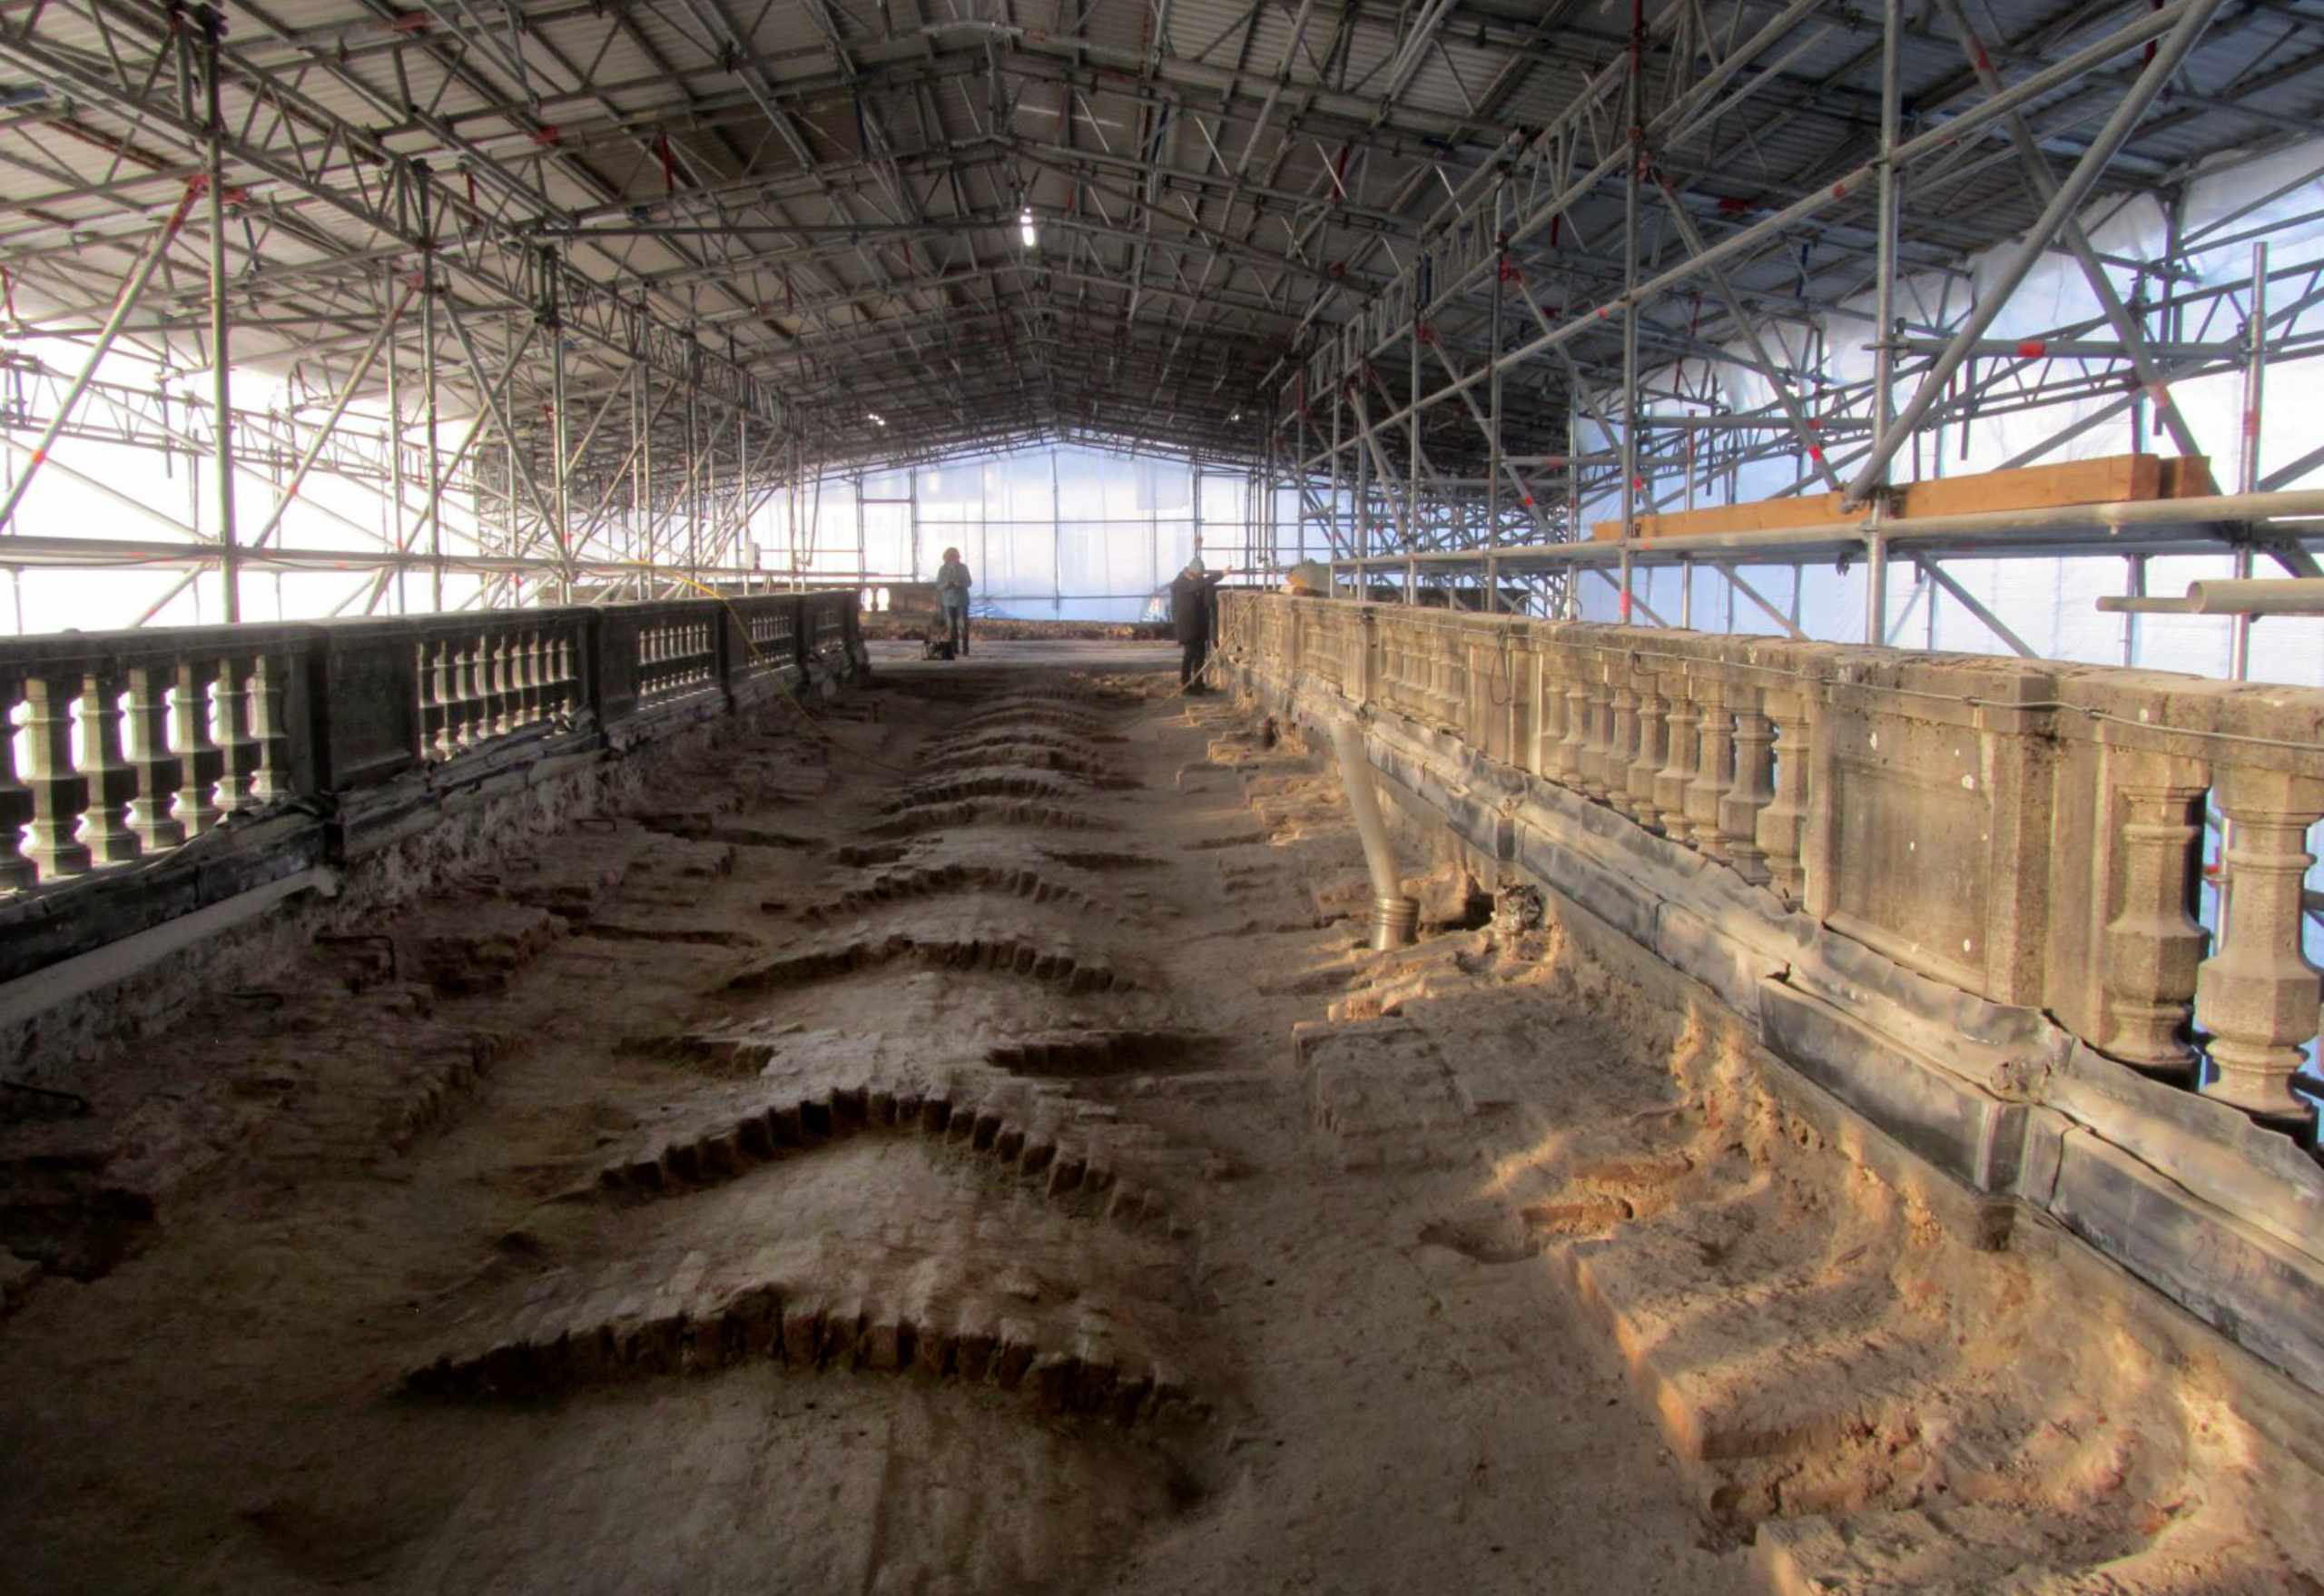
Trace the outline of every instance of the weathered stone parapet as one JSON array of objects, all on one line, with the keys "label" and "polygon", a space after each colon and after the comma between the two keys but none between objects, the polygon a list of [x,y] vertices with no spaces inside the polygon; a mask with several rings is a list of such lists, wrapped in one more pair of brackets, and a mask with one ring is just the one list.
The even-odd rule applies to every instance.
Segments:
[{"label": "weathered stone parapet", "polygon": [[[1481,869],[1545,884],[1720,994],[1783,1063],[1969,1187],[2043,1211],[2312,1388],[2324,1384],[2324,1176],[2314,1154],[2312,1114],[2290,1085],[2319,1023],[2319,976],[2299,942],[2308,830],[2324,813],[2324,693],[2070,665],[1422,611],[1234,593],[1222,599],[1222,655],[1244,685],[1294,722],[1361,712],[1372,757],[1409,813],[1456,838]],[[1424,645],[1469,661],[1465,705],[1417,716],[1384,696],[1365,704],[1306,666],[1315,650],[1344,651],[1383,626],[1399,636],[1401,677],[1435,679],[1410,656]],[[2216,948],[2196,916],[2207,801],[2225,820],[2228,908]],[[1523,657],[1531,732],[1512,739],[1478,658]]]},{"label": "weathered stone parapet", "polygon": [[28,747],[20,771],[15,740],[0,739],[0,981],[19,978],[293,872],[363,856],[437,823],[448,800],[471,790],[499,790],[856,668],[852,591],[310,625],[173,629],[18,638],[0,651],[0,713],[24,713]]},{"label": "weathered stone parapet", "polygon": [[[1223,653],[1283,682],[1341,690],[1351,677],[1382,681],[1375,706],[1458,736],[1467,749],[1555,782],[1778,892],[1817,921],[1925,975],[1999,1003],[2046,1009],[2093,1048],[2166,1075],[2194,1059],[2191,1019],[2208,1036],[2222,1097],[2276,1120],[2312,1118],[2289,1089],[2302,1048],[2318,1033],[2319,978],[2299,944],[2306,831],[2324,812],[2324,692],[2074,665],[1231,594],[1223,596]],[[2228,821],[2227,882],[2247,909],[2207,961],[2192,911],[2203,859],[2198,810],[2208,793]],[[1521,689],[1532,702],[1523,722],[1559,732],[1521,738],[1507,709]],[[1369,636],[1384,662],[1369,673],[1344,666]],[[2208,971],[2209,1008],[2194,990],[2196,965]]]}]

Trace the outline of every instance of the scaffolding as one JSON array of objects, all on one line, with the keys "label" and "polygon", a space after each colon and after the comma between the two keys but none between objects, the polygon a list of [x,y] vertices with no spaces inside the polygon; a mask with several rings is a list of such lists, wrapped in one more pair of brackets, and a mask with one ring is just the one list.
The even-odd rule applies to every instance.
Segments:
[{"label": "scaffolding", "polygon": [[[1975,611],[1947,560],[2107,551],[2139,598],[2151,559],[2203,550],[2314,578],[2317,504],[2288,494],[2324,463],[2324,438],[2220,466],[2229,490],[2162,517],[1904,527],[1886,490],[1940,469],[1947,433],[2013,417],[2034,430],[1995,464],[2027,464],[2108,438],[2181,456],[2206,452],[2179,396],[2215,378],[2240,383],[2255,438],[2265,379],[2320,349],[2324,15],[2293,0],[2085,3],[1738,0],[1598,7],[1186,1],[955,6],[940,20],[861,4],[782,7],[310,0],[219,6],[54,0],[0,16],[0,565],[13,572],[149,571],[139,619],[178,620],[204,591],[232,619],[254,575],[331,575],[315,613],[521,605],[806,581],[767,529],[829,473],[932,464],[1034,443],[1131,447],[1257,475],[1251,541],[1265,563],[1322,554],[1417,596],[1431,584],[1548,613],[1578,613],[1594,590],[1636,623],[1689,620],[1701,570],[1754,625],[1802,629],[1749,572],[1824,560],[1866,571],[1862,637],[1892,637],[1890,570]],[[1681,552],[1638,537],[1642,517],[1698,503],[1823,492],[1861,511],[1853,524]],[[103,461],[128,448],[187,467],[182,507],[124,488]],[[2065,271],[2088,299],[2053,325],[2029,325],[2027,282]],[[1683,561],[1678,614],[1655,609],[1647,574]],[[2240,197],[2193,216],[2187,195],[2224,177]],[[2258,245],[2261,261],[2224,281],[2215,261]]]}]

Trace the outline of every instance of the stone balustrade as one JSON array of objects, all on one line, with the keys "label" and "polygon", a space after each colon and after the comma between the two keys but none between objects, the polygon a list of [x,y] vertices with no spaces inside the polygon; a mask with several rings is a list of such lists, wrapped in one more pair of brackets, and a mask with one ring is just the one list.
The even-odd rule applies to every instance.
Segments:
[{"label": "stone balustrade", "polygon": [[418,641],[422,744],[436,759],[449,759],[496,739],[544,724],[568,724],[583,705],[579,624],[570,613],[518,614],[423,622]]},{"label": "stone balustrade", "polygon": [[301,649],[296,628],[256,627],[144,631],[104,636],[74,635],[20,640],[0,652],[0,706],[17,731],[0,740],[0,886],[12,892],[165,852],[212,830],[226,817],[264,808],[295,789],[286,700]]},{"label": "stone balustrade", "polygon": [[703,616],[682,604],[655,606],[666,613],[641,616],[637,639],[641,701],[656,704],[700,689],[718,680],[721,667],[718,658],[715,617]]},{"label": "stone balustrade", "polygon": [[[1561,622],[1229,591],[1220,596],[1221,654],[1255,675],[1390,711],[1494,764],[1575,793],[1767,892],[1772,914],[1797,913],[1919,974],[2000,1005],[2044,1013],[2094,1050],[2148,1076],[2235,1106],[2261,1123],[2313,1137],[2314,1108],[2293,1089],[2319,1024],[2319,973],[2302,951],[2310,830],[2324,815],[2324,692],[2062,664]],[[2224,819],[2226,900],[2216,941],[2199,922],[2206,803]]]},{"label": "stone balustrade", "polygon": [[48,892],[173,851],[231,818],[381,784],[407,773],[457,768],[523,738],[586,734],[699,701],[722,701],[741,685],[803,670],[812,658],[853,655],[855,596],[849,591],[320,624],[151,630],[19,638],[0,645],[0,705],[17,731],[0,740],[0,897]]}]

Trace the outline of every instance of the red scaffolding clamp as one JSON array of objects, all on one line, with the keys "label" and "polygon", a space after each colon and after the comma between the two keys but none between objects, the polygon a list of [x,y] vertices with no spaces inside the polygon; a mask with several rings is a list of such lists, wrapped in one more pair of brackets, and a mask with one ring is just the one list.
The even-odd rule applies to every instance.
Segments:
[{"label": "red scaffolding clamp", "polygon": [[187,179],[185,192],[165,223],[163,240],[165,246],[181,231],[194,203],[208,191],[208,176],[204,173],[196,173]]}]

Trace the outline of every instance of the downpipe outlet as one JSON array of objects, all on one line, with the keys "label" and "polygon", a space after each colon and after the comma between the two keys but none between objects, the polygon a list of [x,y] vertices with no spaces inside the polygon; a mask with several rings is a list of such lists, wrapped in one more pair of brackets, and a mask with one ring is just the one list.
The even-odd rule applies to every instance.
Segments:
[{"label": "downpipe outlet", "polygon": [[1361,727],[1351,715],[1334,719],[1331,734],[1349,804],[1362,842],[1374,894],[1372,947],[1380,951],[1410,945],[1415,939],[1419,903],[1403,892],[1401,876],[1386,832]]}]

